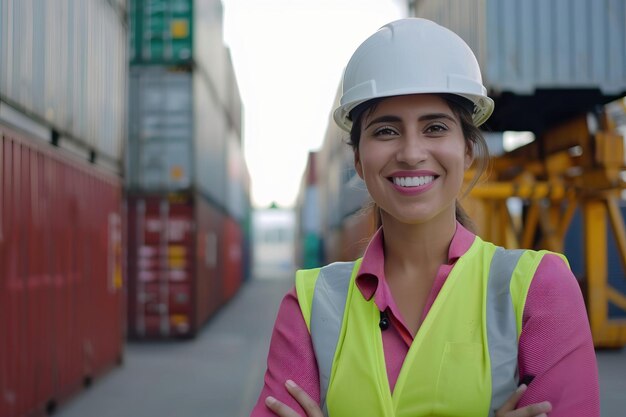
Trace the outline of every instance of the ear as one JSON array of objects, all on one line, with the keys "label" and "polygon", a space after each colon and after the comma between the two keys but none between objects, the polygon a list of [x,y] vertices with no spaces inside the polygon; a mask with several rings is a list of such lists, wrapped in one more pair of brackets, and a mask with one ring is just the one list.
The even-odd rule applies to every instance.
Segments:
[{"label": "ear", "polygon": [[355,169],[360,178],[363,179],[363,172],[361,163],[360,158],[360,154],[358,150],[355,150],[354,153],[354,163]]}]

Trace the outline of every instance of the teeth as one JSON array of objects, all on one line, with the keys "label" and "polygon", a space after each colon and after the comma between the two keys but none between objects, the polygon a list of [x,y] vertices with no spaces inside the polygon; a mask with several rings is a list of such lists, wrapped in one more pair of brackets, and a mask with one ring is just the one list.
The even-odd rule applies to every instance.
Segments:
[{"label": "teeth", "polygon": [[393,177],[394,184],[404,187],[415,187],[427,184],[434,180],[434,176],[421,176],[417,177]]}]

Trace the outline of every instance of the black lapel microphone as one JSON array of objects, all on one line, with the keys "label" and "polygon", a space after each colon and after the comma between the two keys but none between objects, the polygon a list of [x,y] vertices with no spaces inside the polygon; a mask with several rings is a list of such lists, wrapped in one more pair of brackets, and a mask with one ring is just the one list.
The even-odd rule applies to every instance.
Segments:
[{"label": "black lapel microphone", "polygon": [[389,327],[389,319],[386,311],[381,311],[380,313],[380,317],[379,326],[382,332],[388,329]]}]

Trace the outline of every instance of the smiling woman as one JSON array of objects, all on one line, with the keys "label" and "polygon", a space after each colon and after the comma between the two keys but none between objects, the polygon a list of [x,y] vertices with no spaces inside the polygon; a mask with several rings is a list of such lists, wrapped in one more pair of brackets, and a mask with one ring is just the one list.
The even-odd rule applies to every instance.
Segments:
[{"label": "smiling woman", "polygon": [[361,259],[297,272],[295,287],[284,299],[275,324],[263,390],[252,415],[289,417],[406,416],[547,417],[599,417],[598,375],[589,325],[579,286],[562,255],[545,251],[507,250],[480,239],[471,230],[458,202],[465,172],[474,161],[485,161],[485,142],[478,128],[493,112],[493,101],[486,95],[477,61],[469,47],[456,34],[430,21],[416,18],[398,20],[381,28],[356,49],[343,76],[343,95],[333,118],[350,135],[356,171],[363,180],[380,213],[380,226]]},{"label": "smiling woman", "polygon": [[[425,129],[423,137],[447,139],[454,132],[461,135],[465,144],[464,171],[473,162],[475,169],[474,177],[467,187],[466,193],[470,190],[484,172],[488,162],[488,151],[486,143],[478,127],[473,124],[471,112],[472,106],[470,101],[461,97],[448,94],[441,94],[437,96],[420,95],[402,96],[398,100],[422,100],[439,101],[439,107],[443,106],[443,113],[432,113],[422,115],[416,119],[423,124]],[[361,153],[359,147],[361,140],[361,127],[362,119],[366,116],[365,138],[369,128],[379,123],[392,122],[401,124],[402,118],[386,115],[373,118],[373,114],[380,112],[379,107],[380,99],[373,99],[357,107],[352,113],[355,121],[350,132],[350,143],[355,153],[355,160],[359,175],[363,178],[360,160]],[[425,179],[412,179],[396,175],[390,177],[394,184],[399,185],[398,191],[409,195],[424,192],[424,187],[414,189],[405,187],[415,182],[425,183]],[[465,227],[474,231],[473,223],[461,206],[457,199],[455,205],[456,219]],[[395,137],[402,132],[389,127],[389,137]],[[380,227],[380,212],[376,206],[374,210]],[[379,139],[385,136],[377,129],[376,135]],[[441,144],[442,140],[434,141],[426,141],[426,145],[433,142]],[[432,175],[434,181],[436,175]],[[399,103],[400,107],[404,103]],[[408,128],[401,125],[404,129]]]},{"label": "smiling woman", "polygon": [[472,146],[465,143],[460,120],[452,111],[445,100],[435,95],[408,95],[390,98],[383,101],[373,110],[368,112],[361,123],[365,126],[355,153],[357,173],[363,178],[374,201],[378,204],[384,224],[388,224],[396,219],[403,223],[416,224],[430,222],[441,231],[443,224],[435,224],[435,218],[452,226],[455,215],[455,202],[463,182],[464,172],[470,166],[472,159]]}]

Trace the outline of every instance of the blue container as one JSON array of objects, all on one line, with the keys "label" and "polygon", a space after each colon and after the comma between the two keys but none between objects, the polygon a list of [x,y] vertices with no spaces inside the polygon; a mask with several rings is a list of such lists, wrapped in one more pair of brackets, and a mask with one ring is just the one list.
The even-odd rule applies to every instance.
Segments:
[{"label": "blue container", "polygon": [[[564,253],[567,257],[571,268],[575,275],[580,279],[584,276],[585,270],[583,219],[581,213],[578,209],[573,218],[565,237]],[[615,289],[623,294],[626,294],[626,273],[621,263],[619,250],[612,231],[610,224],[607,224],[607,271],[609,284]],[[609,302],[608,311],[609,318],[626,318],[626,312]],[[622,217],[626,218],[626,206],[621,206]]]}]

